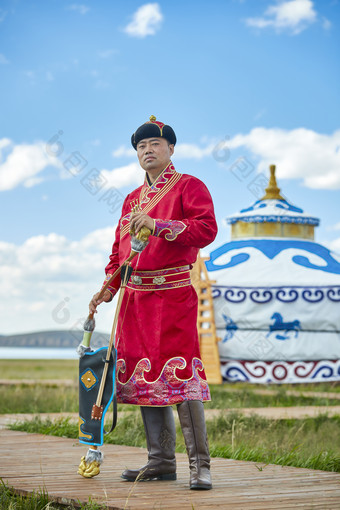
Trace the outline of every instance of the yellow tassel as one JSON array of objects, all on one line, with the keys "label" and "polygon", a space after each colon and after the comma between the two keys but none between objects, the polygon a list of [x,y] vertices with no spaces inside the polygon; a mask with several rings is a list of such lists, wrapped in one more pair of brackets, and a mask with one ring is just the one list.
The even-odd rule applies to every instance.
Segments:
[{"label": "yellow tassel", "polygon": [[91,463],[87,463],[85,460],[85,456],[82,456],[80,464],[78,470],[78,474],[86,478],[91,478],[98,475],[100,472],[100,463],[96,461],[92,461]]}]

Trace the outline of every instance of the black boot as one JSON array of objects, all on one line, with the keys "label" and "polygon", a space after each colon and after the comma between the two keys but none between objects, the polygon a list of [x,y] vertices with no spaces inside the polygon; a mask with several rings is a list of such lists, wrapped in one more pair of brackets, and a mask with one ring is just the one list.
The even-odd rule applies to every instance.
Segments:
[{"label": "black boot", "polygon": [[190,473],[190,489],[197,490],[207,490],[212,489],[212,484],[210,470],[210,457],[206,431],[204,412],[204,407],[201,401],[196,400],[192,401],[185,401],[177,406],[179,418],[184,438],[189,459]]},{"label": "black boot", "polygon": [[137,478],[142,481],[151,480],[176,480],[176,461],[175,457],[176,429],[174,420],[172,406],[168,407],[141,407],[141,412],[143,420],[146,437],[148,452],[148,461],[146,465],[139,469],[135,470],[125,470],[120,477],[129,481],[135,481]]}]

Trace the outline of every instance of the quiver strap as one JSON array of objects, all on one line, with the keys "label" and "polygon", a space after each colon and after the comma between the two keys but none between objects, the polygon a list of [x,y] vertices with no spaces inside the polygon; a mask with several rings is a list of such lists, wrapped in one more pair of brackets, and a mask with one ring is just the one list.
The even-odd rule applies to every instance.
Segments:
[{"label": "quiver strap", "polygon": [[[117,406],[115,376],[116,372],[116,350],[112,348],[112,352],[109,361],[106,361],[107,348],[102,348],[95,351],[86,353],[79,361],[79,441],[82,443],[95,446],[101,446],[103,443],[103,438],[104,434],[112,432],[116,425],[117,421]],[[108,370],[101,405],[98,409],[96,405],[96,401],[104,368],[106,363],[108,364]],[[105,415],[111,403],[113,401],[113,420],[112,425],[109,431],[105,431],[104,426]],[[95,406],[99,412],[92,413]]]}]

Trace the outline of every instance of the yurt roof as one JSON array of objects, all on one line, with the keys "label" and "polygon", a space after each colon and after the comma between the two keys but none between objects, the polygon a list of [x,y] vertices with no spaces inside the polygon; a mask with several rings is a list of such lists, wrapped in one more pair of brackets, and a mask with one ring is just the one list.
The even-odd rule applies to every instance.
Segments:
[{"label": "yurt roof", "polygon": [[239,240],[233,240],[212,251],[206,265],[212,279],[216,280],[218,285],[223,285],[237,287],[251,286],[256,287],[285,286],[302,286],[306,287],[321,286],[340,286],[340,256],[317,243],[307,240],[287,238],[250,238]]},{"label": "yurt roof", "polygon": [[317,226],[319,225],[319,219],[311,216],[303,211],[301,208],[295,206],[285,199],[264,199],[258,200],[248,208],[243,209],[239,212],[232,215],[227,218],[227,222],[230,224],[240,221],[256,223],[267,222],[306,224]]},{"label": "yurt roof", "polygon": [[[213,251],[206,265],[212,277],[219,285],[239,287],[250,286],[256,287],[285,286],[340,286],[340,256],[310,239],[301,237],[275,237],[247,236],[240,238],[235,238]],[[302,224],[315,226],[319,225],[319,219],[311,216],[298,207],[292,204],[281,194],[276,182],[275,171],[275,165],[271,165],[269,182],[264,196],[249,207],[227,218],[228,223],[233,224],[239,221],[254,223],[268,222]]]}]

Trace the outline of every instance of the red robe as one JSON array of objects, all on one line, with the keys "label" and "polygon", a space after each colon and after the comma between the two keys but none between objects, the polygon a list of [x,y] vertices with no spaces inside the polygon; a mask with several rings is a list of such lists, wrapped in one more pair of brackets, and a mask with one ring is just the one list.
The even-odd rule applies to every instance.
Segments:
[{"label": "red robe", "polygon": [[[200,356],[197,329],[197,293],[190,283],[190,275],[188,271],[196,260],[199,250],[212,242],[216,236],[217,228],[211,196],[205,185],[193,176],[177,173],[171,162],[151,186],[146,182],[127,196],[123,205],[122,216],[118,225],[109,263],[106,268],[107,280],[131,253],[131,241],[129,233],[129,222],[132,204],[137,201],[141,209],[155,220],[155,227],[148,244],[141,254],[132,260],[133,275],[125,291],[116,332],[117,358],[117,395],[119,403],[162,406],[176,404],[186,400],[210,400],[210,393]],[[120,286],[119,276],[108,289],[114,294]]]}]

